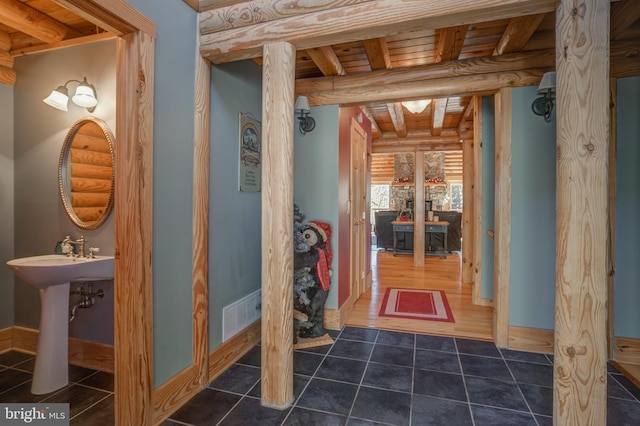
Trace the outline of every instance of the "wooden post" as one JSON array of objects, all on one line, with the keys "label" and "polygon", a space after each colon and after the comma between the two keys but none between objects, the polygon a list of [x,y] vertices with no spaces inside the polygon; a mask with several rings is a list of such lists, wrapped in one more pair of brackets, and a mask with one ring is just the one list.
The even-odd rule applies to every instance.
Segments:
[{"label": "wooden post", "polygon": [[137,32],[119,38],[117,46],[117,121],[116,138],[118,145],[115,154],[116,161],[115,176],[115,236],[114,299],[115,319],[114,324],[115,388],[115,423],[119,425],[136,425],[145,426],[153,424],[153,358],[152,229],[153,205],[152,200],[153,168],[153,127],[154,39],[145,33]]},{"label": "wooden post", "polygon": [[463,197],[462,226],[462,261],[461,278],[462,284],[473,283],[474,251],[474,212],[476,207],[473,202],[474,190],[475,186],[474,179],[474,159],[473,146],[475,142],[470,139],[463,140]]},{"label": "wooden post", "polygon": [[502,88],[495,96],[495,129],[496,133],[495,140],[495,218],[494,265],[494,337],[496,345],[500,347],[508,347],[509,313],[510,259],[511,217],[511,183],[512,143],[512,88]]},{"label": "wooden post", "polygon": [[607,425],[607,240],[609,115],[609,38],[610,2],[606,0],[562,0],[558,6],[556,20],[557,106],[557,180],[555,345],[554,354],[554,425]]},{"label": "wooden post", "polygon": [[296,51],[294,46],[286,41],[265,44],[263,54],[263,118],[262,213],[262,360],[261,383],[262,405],[282,409],[289,407],[293,401],[293,152],[294,88]]},{"label": "wooden post", "polygon": [[425,187],[424,183],[425,179],[425,151],[417,151],[415,154],[415,174],[414,178],[415,184],[414,209],[414,267],[424,267],[425,263],[425,234],[424,230],[425,226]]},{"label": "wooden post", "polygon": [[210,114],[211,70],[210,63],[200,55],[199,49],[196,49],[194,129],[193,208],[193,255],[192,278],[193,306],[193,363],[198,367],[198,380],[200,387],[208,385],[209,333],[209,272],[208,268],[209,246],[209,220],[210,128],[211,118]]},{"label": "wooden post", "polygon": [[482,184],[482,167],[483,163],[482,158],[482,96],[476,96],[473,98],[474,106],[474,137],[473,154],[474,160],[473,164],[474,170],[473,180],[474,188],[473,196],[474,214],[473,220],[474,238],[473,264],[474,284],[472,299],[473,304],[478,305],[485,305],[489,304],[487,300],[482,298],[482,246],[484,230],[482,212],[483,199]]}]

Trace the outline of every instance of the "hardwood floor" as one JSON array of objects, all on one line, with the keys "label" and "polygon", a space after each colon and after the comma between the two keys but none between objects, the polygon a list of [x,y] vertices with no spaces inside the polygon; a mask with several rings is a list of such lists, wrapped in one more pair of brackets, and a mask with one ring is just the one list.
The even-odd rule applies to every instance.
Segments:
[{"label": "hardwood floor", "polygon": [[[450,255],[445,259],[429,256],[425,257],[425,268],[417,268],[413,266],[413,257],[409,255],[399,255],[394,257],[391,252],[371,251],[373,283],[372,287],[357,300],[352,312],[346,321],[346,325],[408,332],[443,335],[488,340],[493,340],[493,308],[472,305],[472,285],[460,283],[460,256],[455,254]],[[454,323],[444,322],[383,317],[377,316],[387,287],[444,290],[455,321]]]}]

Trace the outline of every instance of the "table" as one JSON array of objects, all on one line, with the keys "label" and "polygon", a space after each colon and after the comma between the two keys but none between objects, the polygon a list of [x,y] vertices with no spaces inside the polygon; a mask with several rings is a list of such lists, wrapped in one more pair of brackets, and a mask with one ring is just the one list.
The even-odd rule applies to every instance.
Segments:
[{"label": "table", "polygon": [[[425,256],[440,256],[446,259],[447,253],[447,235],[449,222],[445,221],[431,222],[425,221],[424,225],[425,239],[425,244],[430,241],[429,235],[432,233],[439,233],[443,234],[443,250],[433,250],[430,245],[425,248]],[[392,221],[393,229],[393,254],[394,256],[399,253],[413,253],[413,247],[408,248],[403,244],[402,248],[399,247],[398,233],[414,233],[414,222],[406,221]]]}]

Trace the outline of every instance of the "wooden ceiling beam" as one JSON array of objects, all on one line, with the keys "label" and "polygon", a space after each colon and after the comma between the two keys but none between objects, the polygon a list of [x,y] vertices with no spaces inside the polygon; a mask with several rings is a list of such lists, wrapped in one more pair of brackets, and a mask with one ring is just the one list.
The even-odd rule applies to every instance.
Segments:
[{"label": "wooden ceiling beam", "polygon": [[[385,69],[391,68],[391,62],[387,44],[385,40],[381,38],[371,39],[363,40],[364,49],[369,63],[372,70]],[[402,108],[399,109],[399,113],[392,104],[388,104],[387,107],[389,114],[397,134],[400,135],[403,131],[405,136],[407,131]],[[372,138],[375,139],[380,138],[382,134],[377,123],[374,119],[369,109],[365,105],[364,109],[369,113],[372,123],[376,123],[377,131],[374,135],[372,131]],[[398,120],[395,118],[399,115],[401,117],[402,123],[402,127],[398,128]]]},{"label": "wooden ceiling beam", "polygon": [[399,139],[395,141],[385,142],[376,141],[372,145],[372,154],[384,154],[404,152],[413,152],[418,150],[423,151],[456,151],[461,149],[461,144],[458,138],[450,137],[433,137],[429,139],[415,139],[413,138]]},{"label": "wooden ceiling beam", "polygon": [[630,40],[623,41],[615,41],[610,44],[610,76],[617,78],[636,76],[640,75],[640,41]]},{"label": "wooden ceiling beam", "polygon": [[9,86],[14,86],[16,81],[16,72],[14,69],[3,66],[0,66],[0,83],[5,84]]},{"label": "wooden ceiling beam", "polygon": [[210,34],[205,34],[200,37],[200,50],[202,55],[215,64],[262,56],[262,45],[270,42],[285,41],[292,43],[300,50],[331,44],[339,44],[367,38],[380,37],[407,31],[432,29],[504,19],[530,14],[552,12],[556,7],[556,0],[479,0],[471,2],[467,0],[449,0],[445,7],[440,0],[427,0],[411,2],[399,2],[395,0],[371,0],[364,4],[352,4],[341,7],[336,7],[342,0],[326,0],[332,2],[333,9],[313,12],[266,22],[256,23],[246,27],[229,29]]},{"label": "wooden ceiling beam", "polygon": [[465,128],[465,122],[472,120],[473,120],[473,113],[474,103],[473,98],[471,98],[466,106],[458,126],[458,132],[460,135]]},{"label": "wooden ceiling beam", "polygon": [[123,0],[52,0],[52,1],[97,26],[118,36],[132,33],[139,30],[154,38],[156,37],[156,27],[155,23]]},{"label": "wooden ceiling beam", "polygon": [[324,76],[332,76],[343,75],[345,74],[345,70],[335,52],[330,46],[322,46],[322,47],[306,49],[306,52]]},{"label": "wooden ceiling beam", "polygon": [[511,19],[496,48],[493,54],[498,55],[520,51],[526,44],[537,29],[544,18],[547,14],[537,14],[535,15],[523,16],[511,18]]},{"label": "wooden ceiling beam", "polygon": [[420,81],[440,78],[501,72],[521,71],[536,68],[555,68],[555,54],[553,49],[547,50],[507,54],[499,56],[450,61],[420,66],[385,70],[377,70],[369,73],[340,76],[300,79],[296,80],[296,93],[302,94],[306,93],[359,88],[365,86],[375,86],[415,81]]},{"label": "wooden ceiling beam", "polygon": [[0,66],[8,67],[9,68],[13,68],[14,64],[14,57],[10,55],[8,51],[2,50],[0,50]]},{"label": "wooden ceiling beam", "polygon": [[403,138],[407,136],[407,130],[406,123],[402,106],[401,102],[395,102],[391,103],[387,103],[386,106],[388,111],[396,133],[398,137]]},{"label": "wooden ceiling beam", "polygon": [[78,32],[58,21],[18,0],[0,0],[0,20],[3,24],[30,35],[46,43],[51,43],[60,41],[68,37],[72,37],[80,35]]},{"label": "wooden ceiling beam", "polygon": [[103,32],[97,34],[69,39],[54,43],[44,44],[38,44],[22,48],[11,50],[10,53],[13,57],[58,50],[61,49],[76,46],[113,39],[117,37],[115,34],[108,32]]},{"label": "wooden ceiling beam", "polygon": [[432,100],[432,112],[433,116],[432,121],[432,126],[431,133],[435,136],[441,136],[442,132],[444,120],[448,99],[449,98],[441,98]]},{"label": "wooden ceiling beam", "polygon": [[376,38],[374,39],[369,39],[363,40],[364,49],[372,70],[387,69],[391,69],[391,61],[387,44],[385,39],[381,38]]},{"label": "wooden ceiling beam", "polygon": [[[198,10],[202,11],[207,10],[231,6],[246,2],[246,0],[196,0],[198,3]],[[190,3],[194,0],[185,0],[185,2]]]},{"label": "wooden ceiling beam", "polygon": [[[11,47],[11,40],[9,34],[0,30],[0,67],[12,69],[14,65],[14,58],[10,55],[9,51]],[[14,72],[13,79],[13,83],[15,83],[15,70]],[[7,79],[11,80],[8,76]],[[0,74],[4,74],[1,71]]]},{"label": "wooden ceiling beam", "polygon": [[[398,99],[414,99],[437,98],[453,96],[462,96],[485,95],[491,94],[504,87],[514,87],[529,86],[538,84],[543,74],[550,68],[543,68],[507,73],[496,73],[425,80],[396,83],[391,83],[372,86],[364,84],[360,87],[342,90],[329,90],[320,92],[302,93],[296,91],[297,95],[303,94],[308,97],[310,104],[314,106],[323,105],[343,104],[343,105],[394,101]],[[363,81],[367,77],[363,75]]]},{"label": "wooden ceiling beam", "polygon": [[376,139],[380,137],[382,135],[379,124],[377,122],[373,116],[369,108],[365,106],[360,106],[361,109],[365,116],[370,120],[372,128],[372,138]]},{"label": "wooden ceiling beam", "polygon": [[[240,28],[259,23],[316,12],[339,7],[346,4],[357,5],[371,0],[316,0],[312,2],[308,1],[301,5],[300,0],[254,0],[250,1],[242,0],[200,0],[199,6],[200,16],[200,28],[201,34],[208,34],[233,28]],[[188,3],[194,0],[184,0]]]},{"label": "wooden ceiling beam", "polygon": [[611,41],[616,40],[622,36],[625,31],[637,21],[640,19],[640,1],[636,0],[624,0],[611,5],[610,17],[611,27],[611,33],[610,37]]},{"label": "wooden ceiling beam", "polygon": [[191,7],[191,8],[197,12],[199,12],[201,11],[200,6],[200,1],[198,0],[183,0],[184,2],[185,3]]},{"label": "wooden ceiling beam", "polygon": [[11,40],[10,36],[7,32],[1,31],[0,32],[0,50],[9,51],[11,48]]},{"label": "wooden ceiling beam", "polygon": [[436,62],[455,60],[459,58],[465,40],[469,25],[461,25],[457,26],[444,28],[438,30],[438,42],[436,50]]}]

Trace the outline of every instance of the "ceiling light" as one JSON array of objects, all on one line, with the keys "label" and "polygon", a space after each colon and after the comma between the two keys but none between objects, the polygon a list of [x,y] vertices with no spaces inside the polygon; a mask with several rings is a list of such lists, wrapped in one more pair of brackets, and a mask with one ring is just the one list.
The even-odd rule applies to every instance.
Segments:
[{"label": "ceiling light", "polygon": [[85,76],[82,81],[76,80],[69,80],[62,86],[60,86],[51,92],[51,93],[47,98],[43,99],[43,102],[50,106],[63,111],[68,111],[68,99],[69,99],[67,86],[72,82],[78,83],[74,96],[72,97],[72,101],[77,105],[86,108],[89,112],[93,112],[98,103],[97,98],[97,94],[94,86],[88,83]]},{"label": "ceiling light", "polygon": [[430,103],[432,99],[424,99],[426,100],[404,101],[403,100],[402,105],[406,108],[412,113],[415,114],[423,112]]}]

